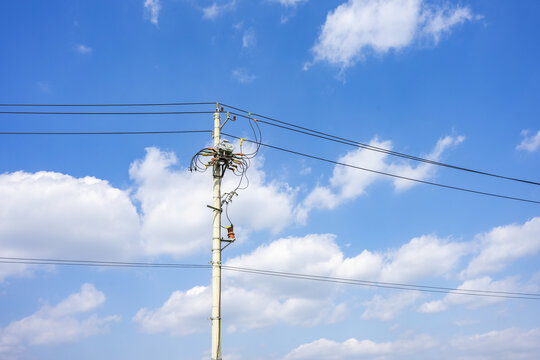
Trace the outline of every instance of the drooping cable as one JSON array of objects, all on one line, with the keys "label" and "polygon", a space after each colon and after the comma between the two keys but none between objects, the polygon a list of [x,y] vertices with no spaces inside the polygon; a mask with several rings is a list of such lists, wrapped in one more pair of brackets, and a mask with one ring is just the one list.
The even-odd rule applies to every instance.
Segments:
[{"label": "drooping cable", "polygon": [[138,112],[64,112],[30,111],[0,111],[0,114],[25,115],[176,115],[199,114],[213,114],[213,111],[170,111]]},{"label": "drooping cable", "polygon": [[81,104],[41,104],[19,103],[6,103],[0,104],[0,106],[5,107],[135,107],[142,106],[140,107],[161,106],[177,106],[200,105],[213,105],[217,102],[170,102],[168,103],[123,103]]},{"label": "drooping cable", "polygon": [[[269,125],[296,132],[334,142],[378,152],[390,155],[443,167],[451,168],[457,170],[488,176],[507,180],[535,185],[540,185],[540,182],[534,181],[496,174],[441,162],[406,154],[348,139],[327,133],[304,127],[288,122],[283,121],[263,115],[254,113],[250,115],[272,121],[273,122],[264,121],[259,119],[260,122]],[[228,105],[222,104],[225,107],[237,110],[246,113],[250,113],[246,110]],[[248,116],[232,112],[236,116],[247,118]],[[282,126],[275,123],[283,124]]]},{"label": "drooping cable", "polygon": [[[221,265],[221,269],[230,271],[302,280],[318,281],[342,284],[410,291],[420,291],[424,292],[486,297],[534,300],[540,300],[540,294],[517,292],[498,291],[474,289],[467,289],[400,283],[374,281],[306,274],[231,266],[225,265]],[[103,261],[97,260],[77,260],[55,259],[12,257],[0,257],[0,263],[5,264],[40,265],[78,266],[97,267],[143,268],[165,268],[188,269],[210,269],[212,265],[202,264],[160,263],[138,262]]]},{"label": "drooping cable", "polygon": [[[321,161],[333,164],[347,167],[391,177],[414,182],[435,186],[443,188],[467,192],[482,195],[529,203],[540,204],[540,201],[503,195],[494,193],[487,192],[449,185],[432,182],[408,177],[371,169],[354,165],[336,161],[300,152],[275,146],[267,144],[261,143],[262,146],[296,155]],[[239,137],[230,134],[222,133],[224,135],[234,138],[239,139]],[[251,140],[245,139],[245,141],[252,142]]]},{"label": "drooping cable", "polygon": [[121,131],[99,132],[0,132],[0,135],[141,135],[164,134],[176,134],[199,133],[211,133],[211,130],[171,130],[169,131]]}]

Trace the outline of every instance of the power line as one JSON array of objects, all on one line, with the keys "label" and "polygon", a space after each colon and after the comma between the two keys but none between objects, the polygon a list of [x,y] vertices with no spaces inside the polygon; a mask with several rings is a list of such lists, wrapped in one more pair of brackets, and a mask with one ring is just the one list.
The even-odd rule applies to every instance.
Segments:
[{"label": "power line", "polygon": [[[530,203],[540,204],[540,201],[508,196],[499,194],[486,192],[432,182],[379,171],[354,165],[336,161],[283,148],[255,141],[244,139],[245,141],[281,151],[325,162],[365,171],[396,178],[454,190],[462,191],[476,194]],[[106,132],[0,132],[0,135],[136,135],[159,134],[201,133],[207,133],[211,130],[180,130],[176,131],[172,131],[138,131]],[[224,133],[222,134],[236,139],[243,139],[234,135]]]},{"label": "power line", "polygon": [[24,103],[0,104],[0,106],[9,107],[125,107],[148,106],[177,106],[200,105],[215,105],[217,102],[172,102],[168,103],[122,103],[92,104],[34,104]]},{"label": "power line", "polygon": [[[259,142],[260,145],[277,150],[325,162],[343,166],[387,176],[401,179],[420,183],[444,188],[461,191],[482,195],[530,203],[540,204],[540,201],[514,197],[493,193],[481,191],[460,187],[448,185],[412,178],[371,169],[345,163],[307,154],[296,151],[275,146],[262,143]],[[225,133],[221,134],[237,139],[241,139],[242,138]],[[246,139],[243,140],[254,144],[254,141]]]},{"label": "power line", "polygon": [[155,112],[57,112],[35,111],[0,111],[0,114],[32,115],[172,115],[195,114],[213,114],[213,111],[177,111]]},{"label": "power line", "polygon": [[107,132],[0,132],[0,135],[134,135],[169,134],[174,134],[197,133],[211,133],[211,130],[172,130],[170,131],[123,131],[113,132],[115,131]]},{"label": "power line", "polygon": [[405,285],[401,286],[397,285],[387,285],[375,282],[368,282],[360,280],[343,279],[339,278],[319,276],[301,274],[250,269],[246,268],[231,268],[226,266],[222,266],[223,270],[228,270],[240,272],[279,277],[317,281],[353,285],[369,287],[393,289],[397,290],[414,291],[433,293],[438,293],[462,295],[496,298],[526,299],[529,300],[540,300],[540,294],[529,294],[532,296],[523,296],[518,294],[514,295],[504,294],[505,295],[490,294],[483,290],[471,290],[471,289],[463,291],[457,288],[453,289],[445,290],[429,289],[429,287],[410,285]]},{"label": "power line", "polygon": [[[263,118],[271,121],[290,126],[285,126],[258,119],[257,120],[265,124],[296,132],[334,142],[365,149],[411,160],[468,172],[507,180],[536,185],[540,185],[540,182],[516,178],[463,167],[436,161],[411,155],[390,150],[378,147],[364,143],[348,139],[312,129],[304,127],[259,114],[250,113],[246,110],[240,109],[226,104],[222,104],[223,106],[247,113],[257,117]],[[231,114],[248,119],[253,117],[231,112]]]},{"label": "power line", "polygon": [[[226,107],[272,121],[277,123],[284,124],[289,126],[280,125],[259,119],[260,122],[287,130],[296,132],[334,142],[365,149],[403,158],[435,165],[492,177],[513,181],[535,185],[540,185],[540,182],[516,178],[463,167],[436,161],[390,150],[359,142],[294,124],[256,113],[251,114],[247,110],[225,104],[220,104]],[[209,105],[216,104],[216,102],[172,102],[168,103],[132,103],[100,104],[30,104],[26,103],[18,104],[0,104],[0,106],[9,107],[124,107],[147,106],[175,106],[198,105]],[[214,113],[211,111],[181,111],[159,112],[55,112],[33,111],[0,111],[0,114],[52,115],[168,115],[191,114],[205,114]],[[240,117],[251,118],[248,116],[232,112],[232,114]]]},{"label": "power line", "polygon": [[435,286],[418,285],[412,284],[390,282],[386,282],[363,280],[325,276],[311,275],[302,274],[286,272],[253,269],[238,267],[224,265],[221,267],[231,270],[247,270],[255,272],[261,272],[282,275],[307,276],[314,278],[317,278],[329,280],[335,280],[359,283],[359,284],[382,285],[386,286],[405,287],[414,289],[419,288],[435,290],[457,291],[468,292],[474,292],[494,294],[519,295],[537,297],[540,299],[540,294],[502,291],[481,290],[454,288]]},{"label": "power line", "polygon": [[[335,283],[371,287],[413,291],[487,297],[535,300],[540,300],[540,294],[469,289],[465,289],[398,283],[382,282],[305,274],[257,269],[240,267],[221,265],[221,269],[232,271],[246,273],[304,280],[319,281]],[[97,267],[149,268],[205,269],[209,269],[212,265],[196,264],[165,263],[131,262],[87,260],[48,259],[42,258],[0,257],[0,263],[9,264],[42,265],[78,266]]]}]

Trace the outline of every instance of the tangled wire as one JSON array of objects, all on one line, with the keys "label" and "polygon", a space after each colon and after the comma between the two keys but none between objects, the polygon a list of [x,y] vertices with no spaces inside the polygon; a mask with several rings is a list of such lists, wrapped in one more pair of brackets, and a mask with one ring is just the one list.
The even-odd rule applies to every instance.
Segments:
[{"label": "tangled wire", "polygon": [[226,171],[230,170],[235,176],[239,177],[238,183],[234,189],[223,194],[221,206],[225,205],[225,214],[232,229],[232,222],[229,217],[228,210],[228,206],[232,201],[234,196],[238,196],[238,191],[249,188],[249,179],[247,175],[247,171],[250,167],[251,161],[259,152],[262,140],[262,133],[256,119],[253,119],[250,114],[249,119],[249,123],[254,135],[256,146],[252,152],[246,153],[243,152],[243,139],[240,140],[240,153],[234,153],[234,147],[227,140],[223,140],[214,148],[210,147],[201,149],[192,157],[189,169],[190,171],[205,172],[210,168],[214,169],[219,177],[223,177]]}]

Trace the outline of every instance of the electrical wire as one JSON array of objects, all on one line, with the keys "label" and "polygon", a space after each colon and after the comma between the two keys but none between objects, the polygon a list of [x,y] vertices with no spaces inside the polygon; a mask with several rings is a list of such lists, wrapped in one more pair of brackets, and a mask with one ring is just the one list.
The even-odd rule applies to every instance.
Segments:
[{"label": "electrical wire", "polygon": [[[533,200],[509,196],[493,193],[475,190],[456,186],[448,185],[412,178],[380,171],[354,165],[336,161],[316,156],[303,153],[296,151],[275,146],[267,144],[261,143],[262,146],[281,151],[329,163],[365,171],[382,175],[396,178],[415,182],[439,187],[449,189],[467,192],[482,195],[529,203],[540,204],[540,201]],[[241,139],[236,136],[222,132],[223,135],[238,139]],[[252,142],[254,141],[246,139],[243,141]]]},{"label": "electrical wire", "polygon": [[15,104],[17,103],[7,104],[0,104],[0,106],[7,107],[126,107],[149,106],[176,106],[199,105],[215,105],[217,102],[172,102],[170,103],[122,103],[110,104],[112,103],[104,104],[33,104],[23,103]]},{"label": "electrical wire", "polygon": [[[232,112],[231,113],[240,117],[249,118],[253,115],[275,122],[291,126],[293,128],[265,121],[258,119],[259,121],[268,125],[279,127],[283,129],[296,132],[326,140],[379,152],[412,160],[450,168],[482,175],[535,185],[540,185],[540,183],[535,181],[520,179],[472,169],[423,158],[382,148],[337,136],[273,118],[260,114],[252,114],[246,110],[226,104],[220,103],[222,106],[246,113],[248,116]],[[7,107],[124,107],[147,106],[175,106],[198,105],[212,105],[217,102],[172,102],[170,103],[128,103],[106,104],[30,104],[26,103],[16,104],[0,104],[0,106]],[[213,113],[212,111],[200,112],[172,111],[174,112],[69,112],[15,111],[0,111],[0,114],[19,114],[42,115],[163,115],[186,114],[206,114]],[[250,126],[253,128],[250,121]]]},{"label": "electrical wire", "polygon": [[211,130],[172,130],[170,131],[123,131],[113,132],[115,131],[107,132],[0,132],[0,135],[138,135],[161,134],[173,134],[196,133],[211,133]]},{"label": "electrical wire", "polygon": [[[365,171],[375,173],[382,175],[425,184],[444,188],[493,197],[529,203],[540,204],[540,201],[503,195],[443,184],[422,180],[384,172],[349,164],[299,152],[243,138],[222,132],[223,135],[238,139],[243,139],[248,142],[285,152],[325,162]],[[185,131],[143,131],[121,132],[0,132],[0,135],[121,135],[166,134],[193,133],[211,133],[211,130],[189,130]],[[200,171],[206,171],[205,164],[199,161],[197,166],[193,167],[195,156],[190,167],[196,168]],[[246,188],[240,188],[241,181],[236,190],[241,190]],[[249,180],[246,175],[245,177],[249,187]],[[243,169],[246,166],[243,162]]]},{"label": "electrical wire", "polygon": [[[374,146],[364,143],[348,139],[312,129],[304,127],[288,122],[283,121],[260,114],[250,113],[246,110],[224,104],[220,104],[225,107],[233,109],[259,117],[288,126],[280,125],[259,119],[260,122],[269,125],[315,137],[334,142],[378,152],[407,159],[445,167],[472,173],[513,181],[535,185],[540,185],[540,182],[506,176],[468,168],[419,157]],[[248,119],[248,116],[232,112],[231,114]]]},{"label": "electrical wire", "polygon": [[0,114],[7,114],[30,115],[172,115],[195,114],[213,114],[215,111],[176,111],[154,112],[57,112],[35,111],[0,111]]},{"label": "electrical wire", "polygon": [[[472,289],[465,289],[400,283],[382,282],[315,275],[287,272],[266,270],[232,266],[224,265],[220,265],[223,270],[246,273],[304,280],[319,281],[333,283],[410,291],[417,291],[433,293],[439,293],[497,298],[502,298],[536,300],[540,300],[540,294],[531,293],[496,291]],[[0,263],[7,264],[42,265],[78,266],[99,267],[149,268],[203,269],[211,269],[212,265],[170,263],[131,262],[86,260],[49,259],[39,258],[7,257],[0,257]]]}]

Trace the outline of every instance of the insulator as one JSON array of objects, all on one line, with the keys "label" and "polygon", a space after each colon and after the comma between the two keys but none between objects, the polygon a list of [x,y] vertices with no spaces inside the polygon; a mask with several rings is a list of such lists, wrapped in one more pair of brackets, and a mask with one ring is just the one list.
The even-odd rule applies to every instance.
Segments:
[{"label": "insulator", "polygon": [[227,237],[230,239],[235,239],[235,235],[232,223],[229,227],[226,227],[226,228],[228,232]]}]

